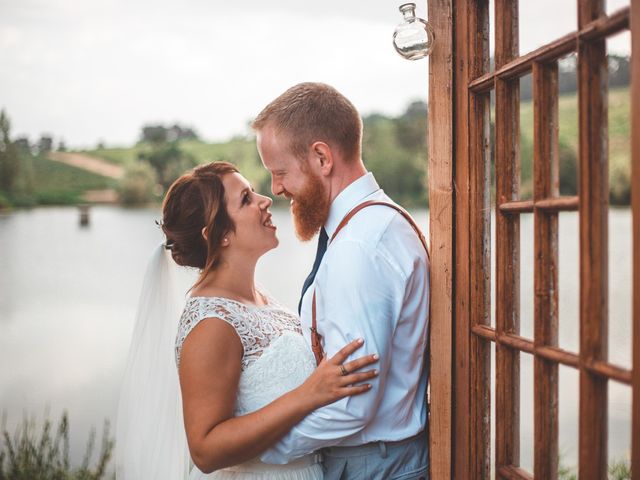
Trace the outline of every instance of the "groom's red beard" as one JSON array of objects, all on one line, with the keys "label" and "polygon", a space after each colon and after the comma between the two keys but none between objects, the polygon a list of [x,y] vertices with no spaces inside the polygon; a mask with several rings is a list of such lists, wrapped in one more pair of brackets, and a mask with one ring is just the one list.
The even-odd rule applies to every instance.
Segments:
[{"label": "groom's red beard", "polygon": [[312,174],[308,174],[308,180],[301,192],[293,197],[294,201],[291,207],[295,230],[297,237],[302,241],[310,241],[324,224],[327,219],[330,205],[329,196],[319,177]]}]

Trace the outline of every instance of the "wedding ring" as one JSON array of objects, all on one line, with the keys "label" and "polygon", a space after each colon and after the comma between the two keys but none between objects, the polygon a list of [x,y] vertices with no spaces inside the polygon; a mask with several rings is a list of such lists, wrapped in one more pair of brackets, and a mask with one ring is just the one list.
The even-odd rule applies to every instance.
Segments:
[{"label": "wedding ring", "polygon": [[349,372],[348,372],[344,366],[345,365],[340,365],[341,373],[342,376],[344,376],[348,375]]}]

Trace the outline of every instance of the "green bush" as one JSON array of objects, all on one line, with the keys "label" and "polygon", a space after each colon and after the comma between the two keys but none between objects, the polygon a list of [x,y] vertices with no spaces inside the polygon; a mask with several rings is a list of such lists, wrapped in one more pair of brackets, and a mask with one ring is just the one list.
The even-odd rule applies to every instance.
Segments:
[{"label": "green bush", "polygon": [[[627,480],[631,479],[631,471],[629,462],[623,459],[613,459],[611,463],[608,466],[608,480]],[[575,470],[564,466],[561,461],[558,471],[558,480],[576,480],[578,476]]]},{"label": "green bush", "polygon": [[182,150],[180,146],[179,142],[152,143],[147,150],[139,153],[139,160],[146,162],[155,170],[157,177],[159,183],[166,189],[184,172],[196,166],[198,163],[195,157],[189,153]]},{"label": "green bush", "polygon": [[0,211],[9,209],[12,207],[12,203],[6,195],[1,191],[0,192]]},{"label": "green bush", "polygon": [[69,425],[68,416],[65,411],[54,434],[52,422],[47,418],[39,435],[37,434],[34,421],[25,419],[16,431],[12,438],[7,430],[3,430],[3,441],[0,445],[0,480],[98,480],[106,478],[108,466],[113,454],[114,442],[110,435],[109,421],[105,421],[101,446],[96,465],[91,467],[90,460],[94,453],[96,432],[92,429],[82,463],[79,467],[71,467],[69,457]]},{"label": "green bush", "polygon": [[608,472],[609,480],[624,480],[631,479],[631,470],[629,462],[622,459],[614,459],[612,463],[608,466]]},{"label": "green bush", "polygon": [[19,192],[15,192],[9,195],[8,197],[12,206],[17,207],[24,208],[28,208],[33,207],[37,205],[37,201],[35,196],[28,192],[21,191]]},{"label": "green bush", "polygon": [[124,204],[129,205],[143,204],[153,201],[156,197],[155,193],[157,182],[157,175],[153,167],[148,162],[140,161],[128,167],[118,189],[119,191],[120,199]]},{"label": "green bush", "polygon": [[72,191],[60,190],[49,190],[39,191],[35,194],[37,205],[74,205],[82,202],[81,193]]}]

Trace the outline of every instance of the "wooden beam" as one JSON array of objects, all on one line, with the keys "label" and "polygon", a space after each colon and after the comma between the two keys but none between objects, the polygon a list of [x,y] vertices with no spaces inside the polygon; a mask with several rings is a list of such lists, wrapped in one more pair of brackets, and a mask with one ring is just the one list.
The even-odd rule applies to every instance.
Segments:
[{"label": "wooden beam", "polygon": [[621,32],[629,27],[630,9],[626,7],[607,17],[601,17],[586,25],[584,29],[567,34],[527,54],[508,62],[494,72],[487,73],[470,81],[469,87],[475,93],[486,93],[494,87],[495,76],[505,80],[516,79],[531,72],[534,63],[550,63],[558,60],[569,53],[576,51],[578,38],[586,40],[597,40]]},{"label": "wooden beam", "polygon": [[[505,81],[496,77],[495,84],[496,103],[495,126],[495,142],[496,200],[498,204],[519,200],[520,167],[519,150],[519,82]],[[496,460],[496,472],[503,466],[519,466],[520,448],[520,401],[519,397],[520,369],[520,351],[508,348],[498,343],[496,347]],[[520,274],[519,217],[496,212],[496,331],[498,336],[507,333],[519,334],[520,322],[519,317],[520,303],[519,280]],[[498,69],[518,56],[518,0],[495,0],[495,68]]]},{"label": "wooden beam", "polygon": [[633,306],[633,330],[632,405],[632,442],[631,467],[634,479],[640,479],[640,135],[636,134],[640,131],[640,1],[635,0],[631,1],[631,14],[630,23],[632,47],[631,45],[631,133],[631,157],[632,165],[631,186],[633,226],[633,249],[633,284],[632,288]]},{"label": "wooden beam", "polygon": [[535,209],[545,210],[550,212],[571,211],[577,211],[579,208],[579,196],[569,196],[567,197],[563,197],[547,198],[535,201]]},{"label": "wooden beam", "polygon": [[630,385],[632,378],[631,371],[619,366],[600,360],[601,361],[595,361],[584,364],[584,368],[594,374],[599,375],[603,378],[617,381],[623,384]]},{"label": "wooden beam", "polygon": [[455,267],[454,286],[454,354],[453,441],[453,478],[457,479],[472,478],[471,435],[470,406],[471,400],[470,315],[469,299],[470,295],[469,266],[470,245],[469,236],[469,192],[470,188],[469,175],[468,114],[469,96],[466,86],[470,77],[469,46],[469,10],[473,10],[473,4],[464,0],[454,0],[453,20],[454,26],[454,87],[453,102],[455,111],[454,116],[454,174],[455,178],[454,203],[454,263]]},{"label": "wooden beam", "polygon": [[452,429],[453,310],[453,215],[454,196],[453,190],[453,75],[452,0],[430,0],[428,4],[429,20],[434,29],[436,42],[429,59],[428,151],[429,157],[430,253],[430,319],[431,324],[430,343],[430,416],[429,420],[430,478],[449,480],[452,474]]},{"label": "wooden beam", "polygon": [[[607,111],[607,65],[605,40],[600,39],[592,41],[581,38],[578,45],[579,148],[580,241],[580,347],[581,365],[607,359],[608,335],[608,221],[608,192]],[[580,373],[579,446],[579,476],[581,480],[601,479],[607,477],[607,427],[608,403],[607,378],[597,375],[582,367]],[[579,29],[605,15],[604,0],[578,0],[578,17]]]},{"label": "wooden beam", "polygon": [[[547,64],[533,63],[534,132],[534,205],[543,200],[549,203],[549,199],[559,195],[558,122],[558,63]],[[534,215],[534,347],[558,346],[558,212],[535,208]],[[534,477],[555,480],[558,476],[558,364],[540,356],[534,356]]]},{"label": "wooden beam", "polygon": [[596,375],[628,385],[632,385],[632,371],[622,367],[603,361],[587,362],[583,362],[577,354],[565,350],[558,347],[548,346],[537,346],[529,339],[513,334],[508,333],[497,335],[494,329],[485,325],[477,325],[472,328],[472,332],[476,335],[484,339],[492,341],[509,348],[534,355],[552,362],[562,364],[566,366],[578,369],[583,368]]},{"label": "wooden beam", "polygon": [[[468,171],[470,186],[469,203],[460,207],[469,209],[469,225],[470,245],[469,258],[470,322],[471,326],[479,324],[490,325],[491,252],[490,203],[490,99],[488,95],[470,95],[467,89],[468,79],[465,85],[465,95],[469,96],[468,112],[469,134],[469,167]],[[469,346],[469,355],[471,359],[470,380],[471,395],[470,404],[471,432],[470,444],[471,464],[471,478],[488,479],[490,475],[491,423],[491,370],[490,343],[471,335]],[[474,6],[468,10],[469,22],[470,47],[469,51],[470,75],[477,75],[489,70],[489,0],[470,2]]]},{"label": "wooden beam", "polygon": [[471,322],[477,322],[478,314],[475,306],[478,299],[483,302],[482,311],[486,311],[488,292],[474,290],[485,286],[478,286],[475,279],[480,273],[486,254],[482,244],[487,242],[486,216],[490,213],[484,209],[483,199],[478,206],[476,199],[486,194],[486,186],[478,186],[475,180],[485,169],[489,123],[488,101],[475,99],[468,92],[469,79],[489,70],[489,35],[488,0],[454,0],[453,18],[454,22],[454,133],[454,160],[455,192],[454,203],[455,237],[454,262],[455,267],[454,290],[454,392],[454,445],[453,478],[490,479],[490,369],[489,344],[471,335]]},{"label": "wooden beam", "polygon": [[578,36],[585,40],[600,40],[618,33],[629,28],[630,16],[630,7],[625,7],[615,12],[608,16],[600,16],[588,24],[578,32]]},{"label": "wooden beam", "polygon": [[498,469],[498,473],[501,478],[507,480],[533,480],[534,478],[533,476],[524,470],[514,466],[503,466]]},{"label": "wooden beam", "polygon": [[564,197],[544,198],[540,200],[511,201],[503,203],[498,206],[500,212],[509,214],[532,213],[536,210],[541,210],[550,212],[571,211],[577,211],[579,208],[579,200],[578,196],[566,196]]}]

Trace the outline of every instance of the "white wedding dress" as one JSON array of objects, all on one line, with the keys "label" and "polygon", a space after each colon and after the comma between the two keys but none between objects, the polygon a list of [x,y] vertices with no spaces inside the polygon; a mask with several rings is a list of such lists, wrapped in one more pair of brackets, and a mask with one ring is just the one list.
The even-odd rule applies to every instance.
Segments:
[{"label": "white wedding dress", "polygon": [[[190,297],[187,302],[180,320],[176,344],[176,361],[179,365],[182,344],[194,327],[203,319],[215,317],[229,323],[236,331],[244,348],[235,414],[239,416],[258,410],[278,397],[302,384],[315,368],[314,357],[302,334],[299,318],[269,296],[267,306],[250,306],[222,297]],[[194,466],[190,474],[190,480],[236,480],[321,480],[323,476],[318,454],[312,454],[285,465],[268,465],[256,459],[208,474],[203,473]]]}]

